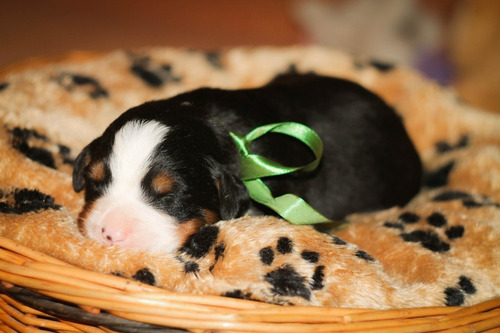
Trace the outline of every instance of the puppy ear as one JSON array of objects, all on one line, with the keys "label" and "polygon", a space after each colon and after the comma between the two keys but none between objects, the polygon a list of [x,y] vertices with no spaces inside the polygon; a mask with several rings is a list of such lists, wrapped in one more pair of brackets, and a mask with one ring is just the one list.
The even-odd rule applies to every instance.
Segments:
[{"label": "puppy ear", "polygon": [[88,164],[90,160],[89,149],[89,145],[87,145],[80,153],[77,157],[74,163],[73,176],[72,181],[73,187],[76,192],[80,192],[83,188],[85,184],[84,174],[83,173],[84,169]]},{"label": "puppy ear", "polygon": [[248,209],[250,201],[247,189],[239,177],[239,176],[229,172],[223,172],[219,178],[219,184],[220,214],[221,219],[226,220],[242,216]]}]

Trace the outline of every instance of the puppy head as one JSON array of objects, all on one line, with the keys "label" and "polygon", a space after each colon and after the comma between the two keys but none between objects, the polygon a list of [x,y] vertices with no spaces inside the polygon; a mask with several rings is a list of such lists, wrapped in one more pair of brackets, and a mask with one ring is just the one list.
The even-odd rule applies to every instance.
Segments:
[{"label": "puppy head", "polygon": [[249,197],[239,178],[239,167],[227,159],[229,143],[221,141],[219,134],[204,122],[175,122],[171,125],[159,120],[132,119],[124,120],[119,118],[102,135],[87,146],[76,159],[73,177],[73,186],[76,191],[85,190],[85,204],[78,220],[79,227],[83,234],[105,244],[167,252],[172,252],[184,243],[187,237],[203,225],[238,216],[245,212]]}]

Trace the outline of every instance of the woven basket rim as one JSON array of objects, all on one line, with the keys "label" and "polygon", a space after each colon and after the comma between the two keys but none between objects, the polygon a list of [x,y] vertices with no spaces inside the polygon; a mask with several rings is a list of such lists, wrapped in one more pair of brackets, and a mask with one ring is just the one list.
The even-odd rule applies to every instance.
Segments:
[{"label": "woven basket rim", "polygon": [[[108,324],[114,319],[121,331],[126,331],[131,328],[141,331],[152,331],[168,327],[191,330],[243,331],[262,332],[278,331],[283,332],[349,331],[378,332],[421,332],[454,329],[481,331],[500,327],[500,298],[467,307],[432,307],[383,310],[304,306],[293,306],[287,307],[247,300],[236,299],[220,296],[186,294],[173,292],[116,276],[91,271],[76,267],[0,236],[0,279],[2,283],[0,301],[0,321],[6,325],[13,320],[17,322],[22,319],[12,317],[14,306],[18,311],[27,311],[21,299],[28,299],[26,295],[64,305],[71,304],[78,309],[94,316],[95,322],[89,319],[72,322],[70,327],[85,325],[98,325],[106,320]],[[30,321],[34,316],[63,318],[65,313],[46,313],[41,308],[28,310]],[[52,320],[50,325],[55,326],[69,323],[67,318],[56,325]]]}]

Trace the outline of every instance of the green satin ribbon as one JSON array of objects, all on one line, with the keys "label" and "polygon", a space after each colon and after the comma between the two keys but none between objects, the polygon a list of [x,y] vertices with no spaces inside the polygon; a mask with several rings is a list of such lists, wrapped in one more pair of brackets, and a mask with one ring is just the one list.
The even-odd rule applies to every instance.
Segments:
[{"label": "green satin ribbon", "polygon": [[[270,208],[291,223],[297,225],[327,223],[333,223],[336,227],[345,222],[333,221],[324,216],[311,207],[305,200],[293,194],[285,194],[275,198],[269,189],[259,178],[282,175],[301,170],[308,172],[315,170],[320,163],[323,151],[323,145],[321,139],[313,130],[306,126],[299,123],[291,122],[285,122],[266,125],[255,128],[245,136],[241,136],[234,133],[230,132],[231,137],[233,138],[240,152],[241,178],[248,190],[251,198],[257,202]],[[315,154],[315,160],[307,165],[299,167],[292,167],[284,166],[260,155],[250,153],[251,142],[270,132],[274,133],[278,133],[290,136],[304,143]]]}]

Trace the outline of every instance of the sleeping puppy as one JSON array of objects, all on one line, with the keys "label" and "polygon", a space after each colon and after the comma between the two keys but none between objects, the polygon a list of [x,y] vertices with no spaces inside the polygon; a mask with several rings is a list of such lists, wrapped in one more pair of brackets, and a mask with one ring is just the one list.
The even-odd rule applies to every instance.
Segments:
[{"label": "sleeping puppy", "polygon": [[[250,203],[249,195],[239,176],[239,153],[228,131],[245,134],[260,125],[289,121],[302,123],[317,131],[324,143],[323,161],[315,172],[269,178],[265,181],[275,196],[291,192],[303,198],[322,214],[333,219],[341,219],[350,213],[371,211],[405,204],[420,188],[422,172],[421,161],[400,120],[393,110],[378,97],[355,83],[340,79],[311,75],[282,75],[261,88],[240,90],[199,89],[164,100],[149,102],[126,111],[107,128],[102,135],[86,146],[76,159],[72,184],[77,192],[85,188],[85,204],[78,220],[80,230],[88,237],[109,245],[172,252],[203,225],[244,215],[251,209],[252,213],[270,213],[266,209]],[[269,134],[252,143],[252,152],[263,155],[288,166],[305,165],[314,159],[312,152],[300,142],[282,134]]]}]

